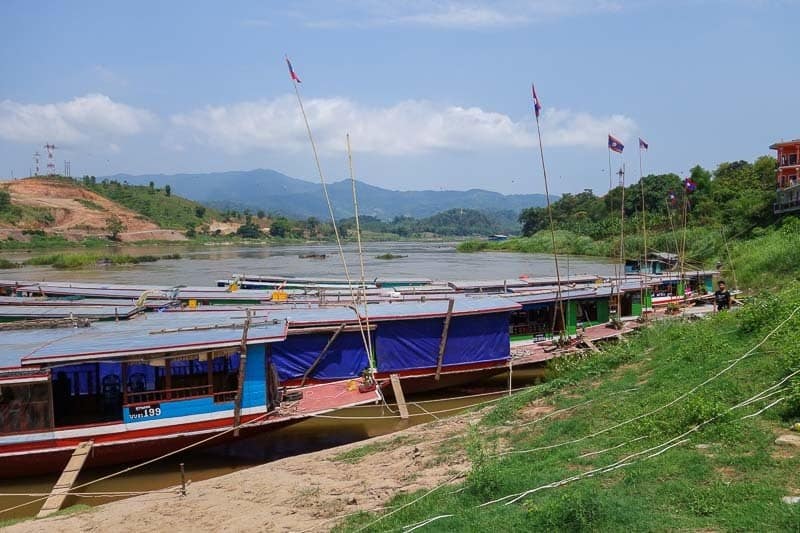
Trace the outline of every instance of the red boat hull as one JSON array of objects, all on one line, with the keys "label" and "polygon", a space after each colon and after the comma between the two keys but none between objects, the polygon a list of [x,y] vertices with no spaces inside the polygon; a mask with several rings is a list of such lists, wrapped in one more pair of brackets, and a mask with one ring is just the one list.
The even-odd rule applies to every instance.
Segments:
[{"label": "red boat hull", "polygon": [[[92,438],[94,445],[85,464],[85,469],[148,460],[193,445],[209,447],[280,428],[302,420],[302,418],[281,420],[242,428],[237,438],[230,430],[233,423],[232,419],[164,428],[124,432],[111,435],[102,435]],[[0,450],[0,478],[25,477],[57,472],[64,468],[77,444],[90,438],[70,438],[3,446]],[[256,416],[242,417],[243,423]]]}]

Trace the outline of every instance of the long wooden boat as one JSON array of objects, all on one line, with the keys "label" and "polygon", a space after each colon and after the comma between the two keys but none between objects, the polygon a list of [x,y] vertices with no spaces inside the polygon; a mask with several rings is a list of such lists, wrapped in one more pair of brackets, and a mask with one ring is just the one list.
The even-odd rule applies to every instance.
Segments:
[{"label": "long wooden boat", "polygon": [[[521,306],[509,299],[457,297],[447,299],[372,304],[355,306],[340,306],[285,309],[254,309],[255,316],[283,320],[289,325],[286,341],[270,345],[270,350],[275,357],[280,384],[321,383],[361,376],[374,361],[374,380],[387,385],[392,374],[398,374],[405,391],[430,390],[469,382],[506,371],[510,357],[509,326],[510,314]],[[372,357],[368,356],[365,344],[373,346]],[[364,343],[367,334],[370,342]]]},{"label": "long wooden boat", "polygon": [[[285,320],[240,316],[227,317],[172,313],[155,315],[123,322],[99,322],[83,328],[0,331],[0,477],[40,474],[61,469],[80,442],[93,441],[88,467],[144,460],[199,442],[210,445],[287,425],[320,413],[376,401],[380,397],[359,379],[349,378],[283,389],[278,384],[276,368],[284,366],[283,351],[271,349],[287,341],[288,325]],[[236,424],[243,424],[238,431],[232,431]]]}]

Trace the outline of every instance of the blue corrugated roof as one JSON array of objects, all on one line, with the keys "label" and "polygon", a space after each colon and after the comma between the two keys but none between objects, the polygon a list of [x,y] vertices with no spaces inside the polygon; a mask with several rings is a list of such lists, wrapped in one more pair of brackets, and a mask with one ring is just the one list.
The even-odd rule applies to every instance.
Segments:
[{"label": "blue corrugated roof", "polygon": [[[104,359],[115,357],[141,355],[171,351],[198,350],[237,345],[241,342],[243,318],[233,318],[219,314],[208,315],[185,313],[159,313],[123,322],[94,323],[90,327],[7,331],[0,333],[0,367],[14,367],[67,360]],[[267,322],[263,319],[254,319],[248,333],[248,344],[279,341],[286,337],[287,324],[281,320]],[[192,329],[212,326],[237,326],[211,329]]]},{"label": "blue corrugated roof", "polygon": [[71,317],[99,319],[119,317],[126,318],[135,314],[142,309],[132,305],[120,306],[85,306],[71,305],[57,306],[35,305],[0,305],[0,318],[67,318]]},{"label": "blue corrugated roof", "polygon": [[[342,305],[332,305],[328,307],[298,307],[294,308],[257,306],[226,307],[230,316],[242,318],[246,309],[251,309],[255,316],[289,321],[290,326],[303,326],[340,324],[344,322],[357,322],[357,317],[353,308]],[[370,321],[382,321],[437,317],[446,315],[448,304],[447,299],[428,299],[424,301],[406,301],[371,303],[365,311],[363,304],[357,307],[363,319],[368,314]],[[465,295],[451,295],[455,302],[453,312],[454,316],[510,311],[519,309],[520,305],[506,298],[492,297],[472,297]],[[186,310],[168,312],[167,314],[212,315],[218,316],[225,313],[215,310],[208,310],[184,311]]]}]

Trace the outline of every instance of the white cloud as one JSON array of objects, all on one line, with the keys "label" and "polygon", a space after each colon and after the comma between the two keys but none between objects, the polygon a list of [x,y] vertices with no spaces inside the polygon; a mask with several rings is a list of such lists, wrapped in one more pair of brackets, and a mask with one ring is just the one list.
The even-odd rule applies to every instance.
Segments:
[{"label": "white cloud", "polygon": [[607,135],[611,133],[624,142],[630,139],[636,130],[636,124],[634,120],[623,115],[617,114],[605,117],[597,117],[587,113],[556,109],[547,109],[542,116],[544,143],[553,146],[607,147]]},{"label": "white cloud", "polygon": [[[321,98],[305,101],[305,107],[319,150],[327,154],[344,151],[344,134],[349,132],[359,152],[395,156],[439,151],[488,150],[495,148],[528,148],[537,145],[531,119],[516,121],[504,114],[475,107],[449,106],[422,100],[405,101],[386,107],[366,107],[344,98]],[[308,140],[302,117],[293,96],[287,95],[274,100],[236,103],[226,106],[210,106],[188,113],[171,116],[171,121],[175,129],[167,134],[170,139],[187,139],[232,154],[258,150],[296,152],[308,149]],[[546,144],[553,146],[604,147],[609,130],[624,140],[636,129],[634,121],[624,116],[596,117],[591,114],[552,109],[543,114],[543,131]]]},{"label": "white cloud", "polygon": [[25,104],[9,100],[0,101],[0,137],[11,141],[22,142],[51,142],[67,144],[76,144],[94,141],[107,141],[109,137],[120,137],[138,134],[157,121],[156,117],[149,111],[113,101],[108,96],[100,94],[90,94],[67,101],[48,104]]},{"label": "white cloud", "polygon": [[537,21],[559,17],[618,11],[622,9],[621,3],[614,0],[498,0],[491,2],[476,0],[381,0],[356,0],[336,3],[341,7],[349,8],[349,16],[336,15],[325,18],[324,9],[311,9],[307,10],[316,14],[312,17],[305,17],[307,26],[321,28],[400,26],[414,26],[445,29],[487,29],[526,25]]}]

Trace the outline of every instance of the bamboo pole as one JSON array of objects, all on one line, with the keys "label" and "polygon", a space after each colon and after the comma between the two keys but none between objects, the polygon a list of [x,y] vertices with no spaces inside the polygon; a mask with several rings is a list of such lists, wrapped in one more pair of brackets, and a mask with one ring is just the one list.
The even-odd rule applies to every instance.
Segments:
[{"label": "bamboo pole", "polygon": [[[545,188],[546,204],[549,222],[555,269],[557,284],[557,296],[562,324],[562,331],[566,333],[566,325],[564,308],[562,294],[560,273],[556,243],[555,232],[551,206],[548,181],[545,162],[543,152],[543,146],[540,126],[539,115],[536,106],[534,111],[536,122],[541,164],[543,173],[543,179]],[[535,105],[539,105],[534,90]]]}]

